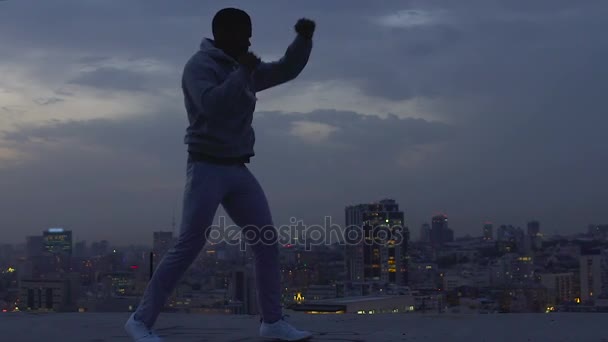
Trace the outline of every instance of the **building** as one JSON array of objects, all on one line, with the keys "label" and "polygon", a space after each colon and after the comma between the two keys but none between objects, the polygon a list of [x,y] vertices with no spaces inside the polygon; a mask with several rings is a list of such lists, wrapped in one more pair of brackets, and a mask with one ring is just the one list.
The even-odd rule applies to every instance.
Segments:
[{"label": "building", "polygon": [[21,305],[20,310],[25,311],[75,311],[77,308],[77,303],[79,295],[79,275],[76,273],[70,273],[61,278],[51,279],[22,279],[20,283],[20,299]]},{"label": "building", "polygon": [[335,285],[310,285],[304,292],[304,301],[312,301],[319,300],[337,298],[337,289]]},{"label": "building", "polygon": [[528,251],[534,251],[542,249],[542,234],[540,230],[540,222],[535,220],[528,222],[527,226],[526,249]]},{"label": "building", "polygon": [[486,241],[490,241],[494,239],[493,230],[493,224],[489,222],[486,222],[483,227],[483,240]]},{"label": "building", "polygon": [[345,258],[346,279],[352,281],[367,281],[397,284],[405,284],[407,280],[407,250],[409,235],[408,231],[404,224],[404,213],[400,210],[395,200],[385,199],[377,203],[363,204],[345,207],[346,239]]},{"label": "building", "polygon": [[43,232],[43,238],[44,250],[53,254],[57,255],[61,255],[72,256],[72,232],[68,230],[64,230],[63,228],[51,228]]},{"label": "building", "polygon": [[511,225],[501,225],[498,230],[497,236],[497,240],[499,243],[499,249],[505,249],[502,251],[508,253],[513,252],[517,252],[526,253],[530,251],[525,249],[525,245],[526,237],[523,230],[519,227],[515,227]]},{"label": "building", "polygon": [[548,291],[548,296],[547,300],[549,305],[557,305],[575,301],[576,296],[574,286],[575,278],[573,273],[546,273],[544,274],[540,274],[540,282]]},{"label": "building", "polygon": [[527,235],[533,237],[535,237],[539,235],[540,233],[540,222],[535,220],[533,221],[528,222],[527,227]]},{"label": "building", "polygon": [[41,274],[46,273],[64,273],[69,271],[71,265],[72,249],[72,232],[61,228],[50,228],[42,233],[43,244],[42,257],[33,257],[33,260]]},{"label": "building", "polygon": [[54,260],[50,256],[46,255],[44,247],[44,240],[42,235],[37,236],[30,236],[26,237],[26,261],[23,269],[21,275],[26,277],[35,278],[39,277],[44,274],[56,270],[53,264]]},{"label": "building", "polygon": [[234,314],[245,314],[254,315],[258,313],[257,300],[256,293],[255,278],[251,269],[249,266],[244,266],[236,269],[232,273],[228,291],[230,300],[229,307],[231,307]]},{"label": "building", "polygon": [[303,311],[307,313],[324,313],[347,314],[375,314],[398,313],[404,313],[414,311],[416,301],[413,295],[401,295],[397,296],[376,296],[354,297],[347,297],[309,302],[290,306],[290,309],[297,311]]},{"label": "building", "polygon": [[601,265],[602,261],[602,256],[599,254],[594,254],[590,255],[580,255],[580,283],[581,299],[583,302],[592,301],[602,292],[602,269]]},{"label": "building", "polygon": [[103,286],[104,293],[104,297],[109,297],[130,296],[136,294],[136,278],[134,272],[124,271],[117,271],[108,273],[100,274],[99,281]]},{"label": "building", "polygon": [[534,259],[530,256],[521,256],[515,253],[507,253],[492,262],[490,266],[491,271],[490,280],[490,285],[497,287],[522,286],[527,286],[536,282]]},{"label": "building", "polygon": [[409,273],[410,279],[409,285],[411,288],[422,289],[436,289],[439,285],[441,281],[440,278],[440,274],[438,264],[429,262],[427,263],[416,263],[414,262],[409,265]]},{"label": "building", "polygon": [[435,249],[439,249],[444,246],[445,243],[452,242],[454,241],[454,234],[453,230],[449,229],[448,224],[448,217],[444,214],[432,216],[431,235],[431,244]]},{"label": "building", "polygon": [[589,225],[588,226],[588,233],[592,238],[602,240],[606,240],[608,236],[608,224],[603,224],[599,225],[595,224],[591,224]]}]

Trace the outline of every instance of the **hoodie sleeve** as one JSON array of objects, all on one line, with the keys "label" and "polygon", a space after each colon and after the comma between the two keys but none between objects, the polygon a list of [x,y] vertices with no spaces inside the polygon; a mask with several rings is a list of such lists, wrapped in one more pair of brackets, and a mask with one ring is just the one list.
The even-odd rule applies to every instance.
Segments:
[{"label": "hoodie sleeve", "polygon": [[244,67],[240,67],[228,75],[226,79],[222,82],[218,80],[214,70],[211,66],[200,65],[191,64],[186,67],[183,77],[182,86],[193,102],[199,110],[207,115],[218,115],[224,113],[234,106],[235,103],[241,103],[237,100],[244,95],[249,83],[251,80],[251,73]]},{"label": "hoodie sleeve", "polygon": [[297,77],[307,64],[312,48],[312,39],[308,39],[298,35],[287,49],[283,57],[277,61],[268,63],[264,62],[260,63],[253,73],[253,80],[256,92],[264,90],[281,84],[291,80]]}]

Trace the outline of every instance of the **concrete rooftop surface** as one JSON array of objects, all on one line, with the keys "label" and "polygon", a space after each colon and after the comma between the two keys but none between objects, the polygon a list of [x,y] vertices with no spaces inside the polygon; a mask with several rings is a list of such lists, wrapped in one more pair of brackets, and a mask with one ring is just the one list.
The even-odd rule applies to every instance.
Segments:
[{"label": "concrete rooftop surface", "polygon": [[[290,314],[289,321],[300,328],[314,331],[313,341],[364,341],[471,342],[475,341],[498,342],[505,341],[542,342],[578,341],[608,342],[608,314],[566,313],[536,314],[477,314],[465,315],[444,314],[438,315],[412,314],[358,315],[351,314],[335,315],[309,315],[298,313]],[[129,313],[58,313],[42,314],[20,313],[0,314],[0,341],[13,342],[26,341],[97,342],[110,341],[125,342],[129,341],[122,327]],[[254,316],[181,314],[177,313],[162,313],[157,323],[156,329],[168,342],[223,341],[266,341],[257,336],[258,318]]]}]

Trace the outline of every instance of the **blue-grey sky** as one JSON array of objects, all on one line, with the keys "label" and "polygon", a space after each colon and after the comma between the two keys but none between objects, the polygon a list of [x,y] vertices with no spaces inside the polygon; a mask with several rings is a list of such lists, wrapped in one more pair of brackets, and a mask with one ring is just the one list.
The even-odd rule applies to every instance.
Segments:
[{"label": "blue-grey sky", "polygon": [[218,9],[229,6],[241,7],[251,13],[254,29],[251,49],[268,61],[280,57],[294,36],[293,26],[299,17],[309,17],[318,23],[310,64],[294,82],[260,93],[254,124],[257,134],[256,155],[250,166],[266,190],[276,224],[286,224],[292,216],[309,223],[321,223],[325,215],[333,215],[335,223],[343,223],[344,205],[396,198],[415,237],[421,224],[437,212],[446,212],[457,235],[479,234],[484,221],[524,226],[528,220],[539,219],[542,231],[565,233],[583,231],[588,223],[607,222],[608,154],[606,99],[608,88],[608,43],[606,39],[608,4],[604,1],[537,0],[411,1],[310,1],[299,3],[276,1],[53,0],[10,0],[0,2],[0,226],[3,242],[18,242],[51,226],[72,229],[77,240],[107,239],[117,243],[150,242],[153,230],[170,229],[174,209],[179,225],[186,156],[183,140],[187,121],[179,82],[184,62],[195,52],[202,38],[210,35],[210,20]]}]

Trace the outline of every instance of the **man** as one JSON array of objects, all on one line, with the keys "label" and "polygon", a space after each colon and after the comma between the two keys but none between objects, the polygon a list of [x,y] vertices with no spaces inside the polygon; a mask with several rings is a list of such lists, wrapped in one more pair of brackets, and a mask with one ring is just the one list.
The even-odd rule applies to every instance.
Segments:
[{"label": "man", "polygon": [[182,86],[189,123],[184,141],[188,146],[187,178],[184,192],[182,220],[178,242],[161,261],[147,287],[140,304],[125,325],[125,329],[135,341],[144,342],[161,341],[160,337],[151,330],[165,302],[181,277],[198,255],[204,245],[217,208],[221,204],[234,222],[242,228],[254,253],[258,301],[262,319],[259,333],[262,337],[293,341],[310,338],[312,333],[297,330],[283,319],[280,301],[281,292],[277,237],[266,197],[260,185],[245,165],[254,154],[253,148],[255,137],[251,124],[257,99],[255,93],[294,79],[304,69],[310,55],[315,23],[303,17],[295,25],[296,37],[279,61],[266,63],[249,51],[252,28],[250,17],[246,12],[233,8],[224,8],[214,16],[212,26],[214,39],[203,39],[199,49],[184,66]]}]

